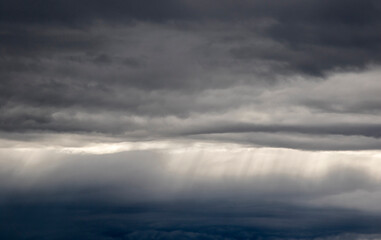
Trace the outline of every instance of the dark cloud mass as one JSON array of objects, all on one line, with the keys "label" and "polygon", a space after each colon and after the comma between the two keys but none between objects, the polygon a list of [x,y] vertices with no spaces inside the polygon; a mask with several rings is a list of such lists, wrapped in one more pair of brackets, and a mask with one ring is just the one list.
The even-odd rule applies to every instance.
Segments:
[{"label": "dark cloud mass", "polygon": [[[333,206],[310,205],[309,201],[349,193],[361,196],[363,190],[380,193],[379,181],[365,169],[348,167],[339,165],[330,167],[327,172],[315,178],[308,176],[295,178],[294,174],[304,174],[300,172],[283,172],[261,175],[252,174],[211,178],[203,178],[196,168],[181,158],[174,161],[184,166],[185,175],[173,169],[166,153],[158,151],[132,151],[125,153],[109,154],[100,156],[88,155],[73,157],[68,154],[51,154],[47,160],[40,156],[40,167],[30,166],[24,169],[24,173],[19,173],[17,165],[23,165],[23,161],[16,158],[7,160],[13,160],[13,166],[5,165],[6,161],[2,161],[2,178],[1,185],[3,189],[0,196],[2,214],[0,218],[1,236],[8,239],[28,239],[49,237],[55,239],[77,238],[86,239],[293,239],[329,239],[333,236],[337,239],[362,239],[362,234],[367,239],[377,239],[380,233],[380,213]],[[284,163],[286,159],[262,161],[254,158],[252,164],[269,164],[271,169],[290,164],[296,166],[294,160]],[[213,171],[205,155],[205,159],[194,159],[202,170]],[[303,164],[313,164],[313,161],[305,160]],[[257,167],[249,167],[249,171],[257,171]],[[377,202],[372,202],[374,208],[379,209]],[[238,165],[246,163],[238,161]]]},{"label": "dark cloud mass", "polygon": [[381,140],[381,2],[374,0],[241,0],[142,0],[138,1],[110,0],[0,0],[0,239],[279,239],[376,240],[381,238],[380,180],[379,175]]}]

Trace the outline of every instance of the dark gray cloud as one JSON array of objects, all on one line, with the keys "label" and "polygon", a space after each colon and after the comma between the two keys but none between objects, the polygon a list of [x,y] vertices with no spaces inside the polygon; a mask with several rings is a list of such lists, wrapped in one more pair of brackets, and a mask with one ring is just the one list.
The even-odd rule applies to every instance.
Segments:
[{"label": "dark gray cloud", "polygon": [[[337,73],[328,78],[312,81],[305,79],[295,81],[291,80],[271,86],[260,84],[231,86],[226,88],[185,91],[173,89],[161,89],[151,90],[131,88],[121,83],[104,86],[99,82],[84,83],[67,80],[70,84],[53,81],[42,82],[34,92],[14,85],[15,91],[19,91],[3,104],[0,126],[4,134],[37,133],[77,133],[86,135],[101,134],[114,137],[115,141],[156,139],[194,139],[215,140],[267,146],[315,150],[334,150],[379,149],[380,143],[378,111],[375,107],[375,103],[380,101],[378,78],[379,70],[375,68],[363,72]],[[85,69],[86,64],[80,63]]]},{"label": "dark gray cloud", "polygon": [[[375,0],[312,0],[264,1],[202,0],[82,1],[0,0],[0,239],[293,239],[346,240],[365,239],[378,240],[381,235],[379,156],[381,145],[381,86],[379,82],[381,54],[381,4]],[[85,152],[100,153],[104,155],[90,155]]]},{"label": "dark gray cloud", "polygon": [[[183,202],[157,205],[148,203],[145,205],[114,207],[99,204],[95,205],[89,205],[85,202],[80,205],[72,204],[58,205],[46,205],[42,206],[31,204],[20,206],[16,204],[8,206],[5,217],[12,216],[12,218],[5,218],[10,226],[21,231],[12,231],[12,228],[3,228],[0,236],[10,239],[41,238],[48,236],[52,239],[80,238],[85,239],[212,239],[331,239],[378,239],[380,216],[369,216],[365,214],[337,209],[314,209],[274,204],[268,205],[256,205],[261,209],[232,207],[228,204],[203,204]],[[261,226],[262,224],[264,218],[269,222],[282,222],[274,226]],[[186,212],[177,209],[180,204],[182,209],[198,209],[198,212]],[[252,215],[239,213],[249,211]],[[315,221],[315,219],[324,220],[325,222]],[[352,233],[346,237],[348,231]],[[245,224],[246,220],[252,222]],[[229,211],[223,210],[230,207]],[[57,221],[51,221],[54,217]],[[288,228],[288,224],[294,226]]]},{"label": "dark gray cloud", "polygon": [[[284,63],[288,70],[318,75],[335,68],[362,67],[370,62],[379,62],[379,45],[380,37],[377,31],[381,24],[380,11],[380,4],[376,1],[344,1],[340,0],[330,1],[288,1],[284,2],[274,1],[244,1],[239,3],[229,0],[216,2],[212,1],[163,1],[159,3],[149,0],[136,2],[114,1],[102,1],[58,1],[52,2],[36,1],[32,3],[28,1],[2,1],[0,22],[3,30],[1,34],[2,51],[8,52],[12,50],[17,51],[28,49],[39,49],[43,48],[58,49],[74,49],[78,47],[85,49],[87,43],[93,43],[94,39],[79,39],[65,31],[65,29],[75,29],[85,31],[91,26],[100,22],[131,25],[141,21],[161,24],[178,23],[181,28],[188,29],[195,24],[204,24],[220,22],[227,31],[227,39],[236,41],[239,46],[228,49],[234,58],[244,61],[251,59],[267,59]],[[269,49],[257,48],[254,43],[252,32],[256,32],[265,37],[282,44],[283,49]],[[238,36],[231,33],[232,24],[241,24],[248,28]],[[57,30],[55,36],[43,35],[44,29],[51,27]],[[269,22],[265,28],[258,28],[256,23],[262,21]],[[239,42],[245,38],[246,42]]]},{"label": "dark gray cloud", "polygon": [[[275,18],[291,22],[302,20],[310,22],[342,23],[357,24],[368,24],[379,18],[377,10],[379,6],[379,2],[370,0],[364,1],[345,1],[341,0],[329,1],[312,1],[307,3],[299,0],[294,0],[286,2],[270,1],[265,2],[261,1],[244,1],[237,3],[231,0],[227,0],[219,1],[219,5],[214,1],[189,1],[185,0],[179,1],[166,0],[159,3],[150,0],[146,0],[139,2],[127,2],[118,0],[110,1],[99,0],[94,2],[86,1],[77,2],[73,1],[58,1],[54,4],[50,2],[36,1],[32,3],[20,0],[21,1],[2,1],[2,21],[9,22],[21,22],[25,21],[40,22],[48,21],[53,22],[64,22],[79,21],[83,19],[97,20],[98,19],[115,19],[119,20],[126,19],[151,20],[166,20],[187,19],[194,20],[206,18],[215,18],[228,20],[254,17],[266,17],[271,16]],[[344,4],[347,8],[342,8]],[[364,16],[364,12],[369,13]]]},{"label": "dark gray cloud", "polygon": [[[308,201],[348,193],[358,194],[362,191],[380,192],[379,180],[366,169],[350,167],[338,161],[319,176],[304,175],[305,167],[293,172],[275,170],[283,159],[275,159],[270,172],[264,175],[241,175],[216,179],[199,177],[196,167],[190,165],[186,175],[171,171],[168,154],[158,151],[135,151],[123,153],[100,155],[76,155],[51,153],[38,159],[39,163],[27,166],[21,171],[17,165],[25,165],[25,160],[16,156],[8,157],[8,161],[12,160],[13,165],[1,160],[0,206],[1,210],[0,222],[1,236],[8,239],[48,238],[53,239],[75,238],[88,239],[241,239],[292,239],[296,238],[309,239],[335,237],[348,239],[342,236],[349,233],[371,239],[374,234],[380,234],[380,212],[376,211],[372,213],[363,209],[358,209],[326,205],[311,205]],[[205,161],[214,162],[206,158],[198,160],[203,167],[212,168]],[[183,159],[175,159],[183,165],[189,164]],[[292,160],[288,164],[296,164]],[[302,174],[295,178],[295,174]],[[227,164],[223,161],[219,164]]]},{"label": "dark gray cloud", "polygon": [[274,125],[276,124],[268,126],[264,125],[254,125],[248,124],[244,125],[233,125],[225,124],[221,126],[214,126],[209,129],[205,129],[199,128],[194,131],[186,132],[184,134],[194,135],[203,134],[235,133],[265,132],[266,133],[292,133],[320,135],[330,134],[335,135],[342,135],[346,136],[351,135],[364,136],[366,137],[381,138],[380,131],[381,125],[359,125],[359,124],[344,126],[346,125],[338,125],[320,126],[316,125],[310,126],[306,126]]}]

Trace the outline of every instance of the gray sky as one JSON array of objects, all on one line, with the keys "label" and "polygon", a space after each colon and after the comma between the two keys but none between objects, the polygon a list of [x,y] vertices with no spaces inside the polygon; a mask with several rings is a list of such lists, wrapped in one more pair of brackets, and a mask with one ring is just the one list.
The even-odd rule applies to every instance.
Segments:
[{"label": "gray sky", "polygon": [[98,239],[378,239],[381,232],[381,211],[377,203],[381,200],[379,171],[381,142],[381,66],[381,3],[374,0],[288,0],[284,1],[182,0],[143,1],[0,0],[0,210],[7,211],[0,219],[0,229],[6,239],[65,239],[69,238]]}]

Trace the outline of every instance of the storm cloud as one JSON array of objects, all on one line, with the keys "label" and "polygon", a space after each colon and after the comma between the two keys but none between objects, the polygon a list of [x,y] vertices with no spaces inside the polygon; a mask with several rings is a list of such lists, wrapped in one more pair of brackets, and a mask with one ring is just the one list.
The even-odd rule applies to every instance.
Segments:
[{"label": "storm cloud", "polygon": [[144,0],[140,1],[102,0],[86,1],[0,0],[0,238],[9,239],[300,239],[379,239],[381,235],[380,182],[379,173],[381,141],[381,34],[381,3],[374,0],[290,0],[284,1]]},{"label": "storm cloud", "polygon": [[[275,154],[271,149],[255,150],[248,148],[241,148],[222,151],[196,147],[184,152],[155,150],[134,151],[97,155],[85,154],[80,156],[62,152],[34,150],[13,153],[13,157],[1,162],[2,175],[0,200],[2,208],[2,236],[12,239],[50,236],[56,239],[72,238],[101,239],[115,238],[120,239],[229,239],[256,238],[260,239],[327,238],[335,234],[339,239],[348,239],[349,232],[355,240],[363,234],[370,239],[380,233],[381,210],[378,203],[381,197],[378,157],[371,159],[366,154],[349,160],[345,154],[331,154],[323,157],[318,154],[284,150]],[[366,197],[367,193],[373,196],[366,203],[358,205],[358,198]],[[20,155],[29,158],[21,161]],[[315,159],[320,161],[320,166],[316,165]],[[337,160],[344,157],[345,161]]]}]

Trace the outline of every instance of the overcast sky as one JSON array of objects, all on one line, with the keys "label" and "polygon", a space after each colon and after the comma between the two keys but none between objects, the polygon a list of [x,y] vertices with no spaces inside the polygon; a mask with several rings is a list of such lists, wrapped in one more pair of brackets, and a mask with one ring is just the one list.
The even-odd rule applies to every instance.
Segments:
[{"label": "overcast sky", "polygon": [[376,0],[143,0],[137,1],[107,0],[0,0],[0,239],[13,239],[284,239],[381,240],[381,39],[381,2]]}]

